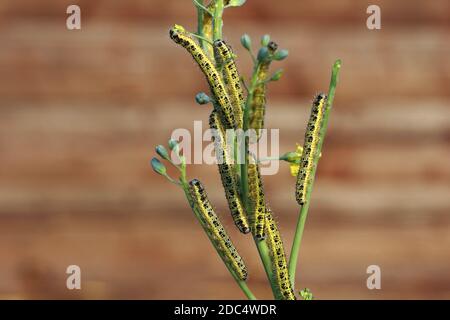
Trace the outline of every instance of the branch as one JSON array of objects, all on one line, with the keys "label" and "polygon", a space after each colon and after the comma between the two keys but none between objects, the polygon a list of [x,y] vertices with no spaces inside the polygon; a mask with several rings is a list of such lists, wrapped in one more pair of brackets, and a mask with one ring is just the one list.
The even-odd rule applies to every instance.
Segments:
[{"label": "branch", "polygon": [[[317,169],[318,162],[320,157],[316,157],[314,161],[313,170],[311,177],[311,184],[306,193],[306,203],[301,207],[294,237],[289,264],[289,270],[290,280],[293,288],[295,284],[295,277],[298,260],[299,251],[309,207],[310,199]],[[331,79],[328,94],[327,107],[324,114],[323,124],[320,133],[320,141],[319,139],[317,154],[321,153],[323,143],[327,130],[329,119],[329,117],[333,102],[338,79],[339,72],[341,65],[341,60],[337,60],[333,65]]]}]

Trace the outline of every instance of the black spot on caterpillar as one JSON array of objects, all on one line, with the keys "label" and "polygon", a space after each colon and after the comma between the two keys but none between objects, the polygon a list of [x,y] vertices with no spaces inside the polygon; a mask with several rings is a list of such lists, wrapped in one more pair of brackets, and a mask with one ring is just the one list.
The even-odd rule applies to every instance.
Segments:
[{"label": "black spot on caterpillar", "polygon": [[[261,134],[261,129],[265,128],[264,127],[264,123],[266,104],[266,84],[262,82],[267,81],[268,75],[268,71],[271,63],[271,59],[267,59],[261,63],[257,72],[257,81],[261,83],[256,87],[253,94],[253,98],[250,105],[250,116],[249,127],[256,130],[258,138],[258,140]],[[274,54],[278,48],[278,46],[275,42],[271,41],[267,46],[270,55]]]},{"label": "black spot on caterpillar", "polygon": [[241,232],[245,234],[250,232],[250,230],[247,218],[237,187],[237,182],[233,165],[231,163],[232,159],[228,152],[225,137],[225,132],[216,111],[213,111],[210,116],[209,122],[210,128],[214,130],[213,139],[215,147],[216,155],[218,162],[219,171],[231,214],[234,222]]},{"label": "black spot on caterpillar", "polygon": [[236,128],[236,122],[234,115],[233,108],[229,97],[225,89],[225,86],[214,65],[200,47],[181,26],[175,25],[170,31],[170,38],[176,43],[181,45],[190,53],[201,69],[205,76],[209,84],[211,90],[214,95],[216,103],[214,105],[221,117],[222,122],[226,128]]},{"label": "black spot on caterpillar", "polygon": [[189,190],[195,204],[198,209],[202,223],[209,237],[222,259],[234,272],[239,278],[241,280],[246,281],[248,274],[247,269],[243,260],[237,251],[214,210],[207,196],[205,189],[200,181],[196,179],[194,179],[189,182]]},{"label": "black spot on caterpillar", "polygon": [[242,128],[243,122],[243,111],[244,97],[242,87],[240,81],[240,76],[238,71],[236,65],[231,47],[226,44],[224,40],[216,40],[214,43],[214,48],[215,58],[219,66],[219,69],[222,69],[223,76],[227,89],[232,104],[237,125],[238,128]]},{"label": "black spot on caterpillar", "polygon": [[252,233],[257,239],[261,240],[265,238],[265,227],[266,219],[265,215],[266,211],[266,207],[264,190],[260,172],[259,164],[257,164],[249,155],[248,172],[248,176],[249,194],[251,202],[251,210],[249,217],[251,224]]},{"label": "black spot on caterpillar", "polygon": [[323,93],[319,93],[313,100],[312,108],[310,118],[306,130],[303,151],[300,162],[300,168],[297,176],[296,187],[296,199],[299,205],[305,204],[307,191],[311,183],[311,175],[314,168],[314,160],[319,156],[317,148],[320,140],[320,132],[322,125],[324,113],[326,106],[327,96]]},{"label": "black spot on caterpillar", "polygon": [[267,207],[266,214],[266,242],[268,246],[270,253],[272,257],[271,262],[272,260],[273,275],[275,279],[282,299],[287,300],[296,300],[294,292],[290,282],[286,259],[282,241],[279,230],[273,217],[271,210]]}]

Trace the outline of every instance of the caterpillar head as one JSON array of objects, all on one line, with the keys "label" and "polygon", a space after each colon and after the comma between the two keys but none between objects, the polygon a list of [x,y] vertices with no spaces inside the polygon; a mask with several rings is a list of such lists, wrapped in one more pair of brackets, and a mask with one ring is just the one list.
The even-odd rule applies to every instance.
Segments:
[{"label": "caterpillar head", "polygon": [[273,53],[278,49],[278,45],[275,42],[271,41],[270,41],[268,45],[267,46],[267,47],[271,53]]},{"label": "caterpillar head", "polygon": [[226,48],[227,46],[224,40],[218,39],[219,40],[215,40],[213,44],[215,46],[213,47],[220,48],[224,48],[224,47]]},{"label": "caterpillar head", "polygon": [[196,188],[200,190],[203,190],[203,186],[201,182],[197,179],[192,179],[189,183],[190,186]]},{"label": "caterpillar head", "polygon": [[324,93],[321,92],[317,94],[313,102],[315,106],[319,106],[321,103],[323,104],[322,107],[325,107],[325,102],[327,98],[327,95]]},{"label": "caterpillar head", "polygon": [[179,25],[173,25],[175,26],[171,28],[169,32],[170,38],[175,41],[173,42],[180,43],[182,39],[181,40],[180,34],[185,32],[185,28]]}]

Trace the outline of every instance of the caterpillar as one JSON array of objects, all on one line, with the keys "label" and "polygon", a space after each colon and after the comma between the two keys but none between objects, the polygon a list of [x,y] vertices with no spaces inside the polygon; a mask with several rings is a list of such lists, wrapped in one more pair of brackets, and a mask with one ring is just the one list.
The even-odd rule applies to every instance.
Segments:
[{"label": "caterpillar", "polygon": [[216,157],[218,160],[219,171],[230,211],[235,224],[241,232],[245,234],[250,232],[250,229],[244,207],[238,192],[236,176],[233,165],[231,163],[231,158],[228,152],[225,137],[225,132],[216,111],[213,111],[210,116],[209,120],[210,128],[214,130],[213,140],[215,145]]},{"label": "caterpillar", "polygon": [[189,192],[200,215],[200,219],[208,236],[222,259],[234,272],[239,278],[241,280],[245,281],[248,276],[247,268],[243,260],[237,251],[223,226],[213,208],[207,196],[205,189],[200,181],[196,179],[194,179],[189,182]]},{"label": "caterpillar", "polygon": [[273,269],[273,275],[282,299],[287,300],[296,300],[295,294],[290,281],[289,276],[285,254],[281,237],[280,233],[278,229],[275,221],[269,208],[267,208],[266,213],[266,242],[268,246],[270,253],[272,257]]},{"label": "caterpillar", "polygon": [[[266,104],[266,84],[263,82],[266,81],[268,77],[268,72],[272,59],[268,58],[260,64],[259,68],[257,71],[257,81],[261,83],[254,89],[252,100],[250,106],[250,116],[249,127],[256,130],[258,140],[261,134],[261,130],[260,129],[264,128],[264,123]],[[270,55],[274,54],[278,48],[278,46],[275,42],[271,41],[267,46]]]},{"label": "caterpillar", "polygon": [[192,56],[199,66],[206,77],[211,90],[214,95],[216,103],[214,103],[215,108],[217,108],[223,123],[226,128],[236,128],[236,123],[230,99],[225,89],[225,86],[219,74],[214,65],[196,42],[189,35],[182,26],[176,25],[169,32],[171,39],[176,43],[184,47]]},{"label": "caterpillar", "polygon": [[265,196],[262,182],[261,177],[259,165],[256,163],[252,163],[249,158],[248,169],[248,177],[249,193],[252,205],[252,210],[250,214],[250,221],[252,226],[252,230],[253,234],[257,239],[262,240],[265,238],[265,228],[266,216],[265,218],[266,209]]},{"label": "caterpillar", "polygon": [[214,50],[215,58],[218,64],[222,70],[223,76],[231,101],[233,108],[237,126],[238,128],[242,128],[243,122],[243,112],[244,96],[242,87],[240,81],[240,76],[238,71],[236,65],[231,47],[226,44],[224,40],[216,40],[214,43]]},{"label": "caterpillar", "polygon": [[307,126],[302,154],[300,162],[300,168],[297,176],[296,185],[296,200],[300,206],[301,205],[305,204],[307,191],[311,184],[312,172],[314,168],[314,161],[318,155],[317,148],[320,141],[320,132],[322,125],[324,113],[326,105],[327,97],[325,93],[319,93],[313,100],[312,108],[310,118]]}]

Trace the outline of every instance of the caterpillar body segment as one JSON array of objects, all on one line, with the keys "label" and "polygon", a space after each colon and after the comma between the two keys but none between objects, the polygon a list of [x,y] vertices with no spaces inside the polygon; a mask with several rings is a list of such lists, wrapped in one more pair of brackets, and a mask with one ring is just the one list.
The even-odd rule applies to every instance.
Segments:
[{"label": "caterpillar body segment", "polygon": [[318,145],[320,141],[320,131],[322,126],[325,108],[326,108],[327,98],[326,94],[320,92],[313,100],[312,108],[310,118],[307,126],[302,154],[300,162],[300,166],[296,182],[296,200],[299,205],[304,205],[306,202],[306,194],[311,184],[312,173],[314,169],[314,160],[319,156],[318,151]]},{"label": "caterpillar body segment", "polygon": [[262,181],[260,171],[259,165],[255,162],[250,162],[254,159],[249,159],[248,168],[248,176],[249,194],[251,202],[251,211],[249,214],[249,220],[251,224],[251,229],[254,236],[259,240],[263,240],[266,236],[265,232],[266,214],[266,206],[264,190]]},{"label": "caterpillar body segment", "polygon": [[194,203],[200,214],[200,219],[207,234],[222,259],[234,272],[239,278],[239,279],[244,281],[247,279],[248,275],[247,269],[245,264],[232,242],[214,210],[207,196],[205,189],[200,181],[196,179],[194,179],[189,182],[189,191]]},{"label": "caterpillar body segment", "polygon": [[215,40],[214,43],[214,48],[215,58],[220,69],[222,69],[223,77],[232,104],[237,126],[238,128],[242,128],[243,124],[243,111],[244,97],[243,90],[241,85],[240,76],[236,66],[233,53],[230,46],[229,46],[222,40]]},{"label": "caterpillar body segment", "polygon": [[236,121],[234,117],[233,107],[232,105],[224,84],[220,75],[212,62],[200,47],[185,30],[183,27],[176,25],[170,30],[170,38],[176,43],[184,47],[192,56],[203,72],[207,80],[211,90],[214,95],[214,99],[217,103],[213,104],[219,113],[222,122],[225,128],[236,128]]},{"label": "caterpillar body segment", "polygon": [[238,187],[232,158],[228,152],[225,136],[225,131],[221,124],[220,120],[217,114],[217,112],[213,111],[210,116],[209,122],[210,128],[214,130],[213,138],[215,147],[216,156],[218,160],[218,167],[230,211],[235,224],[241,232],[245,234],[250,232],[250,229],[246,213],[238,191]]},{"label": "caterpillar body segment", "polygon": [[278,288],[280,296],[283,300],[296,300],[295,294],[290,281],[286,259],[282,241],[279,230],[273,217],[271,210],[267,207],[266,216],[266,242],[268,246],[272,258],[271,260],[273,264],[273,276]]},{"label": "caterpillar body segment", "polygon": [[[260,63],[259,69],[257,71],[257,80],[260,84],[255,88],[250,106],[250,115],[249,128],[256,129],[258,140],[260,137],[261,131],[264,127],[264,123],[266,106],[266,84],[263,82],[268,80],[268,73],[271,62],[270,57],[264,61]],[[273,55],[276,51],[278,49],[278,45],[274,42],[270,41],[267,47],[269,55]]]}]

